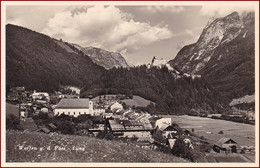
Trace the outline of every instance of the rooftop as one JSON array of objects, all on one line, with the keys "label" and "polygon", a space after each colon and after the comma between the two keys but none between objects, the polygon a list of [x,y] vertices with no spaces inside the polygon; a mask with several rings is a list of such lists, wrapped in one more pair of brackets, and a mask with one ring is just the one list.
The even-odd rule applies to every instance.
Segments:
[{"label": "rooftop", "polygon": [[70,109],[88,109],[89,107],[89,99],[85,99],[81,98],[83,99],[61,99],[61,100],[57,105],[55,109],[65,109],[63,108]]},{"label": "rooftop", "polygon": [[215,143],[215,145],[220,146],[221,146],[227,142],[228,141],[232,141],[232,143],[237,143],[235,141],[230,138],[224,137],[220,139]]}]

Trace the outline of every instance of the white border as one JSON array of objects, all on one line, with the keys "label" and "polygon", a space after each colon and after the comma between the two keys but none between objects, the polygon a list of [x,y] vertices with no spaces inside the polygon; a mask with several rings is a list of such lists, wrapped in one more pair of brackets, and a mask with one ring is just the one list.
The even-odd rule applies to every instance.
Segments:
[{"label": "white border", "polygon": [[[259,167],[259,103],[258,105],[259,99],[259,1],[215,1],[211,2],[193,1],[88,1],[80,2],[66,1],[62,2],[58,1],[47,2],[39,1],[8,1],[1,1],[1,67],[1,105],[1,110],[2,114],[1,118],[1,126],[2,130],[1,139],[1,163],[2,167],[38,167],[36,166],[45,167],[110,167]],[[226,5],[231,4],[232,6],[241,5],[246,2],[246,5],[254,5],[255,7],[255,61],[255,96],[256,107],[255,109],[256,113],[255,136],[256,159],[256,163],[6,163],[5,158],[5,151],[6,153],[5,144],[5,44],[6,6],[9,5],[64,5],[130,5],[134,6],[141,5],[178,5],[187,6],[204,5],[215,6]]]}]

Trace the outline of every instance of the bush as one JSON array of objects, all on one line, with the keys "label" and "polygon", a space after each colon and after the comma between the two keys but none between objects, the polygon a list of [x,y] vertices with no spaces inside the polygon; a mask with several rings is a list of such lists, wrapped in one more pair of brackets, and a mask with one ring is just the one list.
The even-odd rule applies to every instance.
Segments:
[{"label": "bush", "polygon": [[98,133],[96,137],[100,139],[104,139],[104,138],[106,135],[107,134],[103,131],[102,131]]},{"label": "bush", "polygon": [[63,134],[69,134],[73,135],[74,133],[74,129],[72,123],[68,121],[62,121],[58,123],[57,126],[57,130],[58,130]]},{"label": "bush", "polygon": [[112,132],[108,132],[105,136],[105,139],[108,140],[113,140],[114,137],[113,136]]}]

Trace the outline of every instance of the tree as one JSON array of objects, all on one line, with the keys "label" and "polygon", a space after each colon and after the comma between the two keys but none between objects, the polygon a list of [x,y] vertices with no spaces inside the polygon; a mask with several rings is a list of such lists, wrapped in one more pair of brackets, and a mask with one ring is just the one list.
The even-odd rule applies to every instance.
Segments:
[{"label": "tree", "polygon": [[113,136],[112,132],[108,132],[105,136],[104,138],[107,140],[113,140],[114,137]]},{"label": "tree", "polygon": [[194,157],[191,150],[193,150],[189,148],[188,144],[185,143],[182,138],[178,138],[178,140],[177,138],[173,148],[172,149],[172,154],[176,156],[188,159],[192,161],[194,161]]},{"label": "tree", "polygon": [[122,103],[123,109],[127,109],[128,108],[125,102]]},{"label": "tree", "polygon": [[162,135],[161,131],[156,131],[152,136],[155,141],[162,143],[166,143],[167,141]]},{"label": "tree", "polygon": [[57,130],[61,131],[62,134],[69,134],[73,135],[74,134],[74,130],[71,122],[67,121],[62,121],[58,123]]}]

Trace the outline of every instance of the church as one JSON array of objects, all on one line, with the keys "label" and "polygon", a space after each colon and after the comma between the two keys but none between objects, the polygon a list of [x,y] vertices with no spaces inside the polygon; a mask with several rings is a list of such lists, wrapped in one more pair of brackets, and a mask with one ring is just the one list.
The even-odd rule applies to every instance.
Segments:
[{"label": "church", "polygon": [[94,115],[93,102],[87,98],[83,98],[79,99],[61,99],[61,100],[57,105],[54,110],[54,115],[59,115],[63,114],[72,116],[77,117],[84,114]]}]

